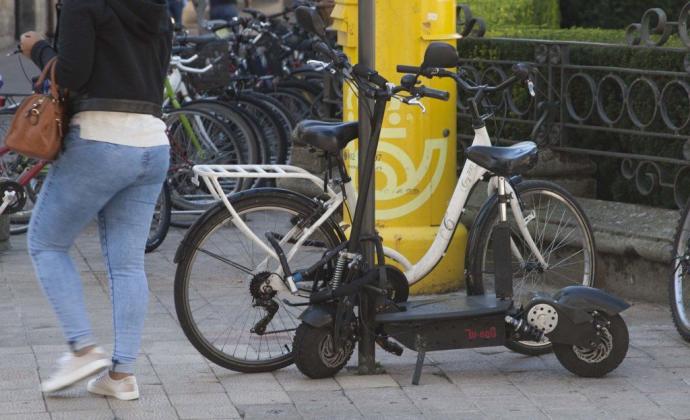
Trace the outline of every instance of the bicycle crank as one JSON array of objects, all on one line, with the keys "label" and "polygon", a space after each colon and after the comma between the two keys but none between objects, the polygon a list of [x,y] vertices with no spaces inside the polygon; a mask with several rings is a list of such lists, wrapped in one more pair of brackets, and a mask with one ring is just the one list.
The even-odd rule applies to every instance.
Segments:
[{"label": "bicycle crank", "polygon": [[0,181],[0,214],[13,214],[22,210],[26,203],[26,195],[24,187],[18,183],[13,181],[6,180],[4,181]]}]

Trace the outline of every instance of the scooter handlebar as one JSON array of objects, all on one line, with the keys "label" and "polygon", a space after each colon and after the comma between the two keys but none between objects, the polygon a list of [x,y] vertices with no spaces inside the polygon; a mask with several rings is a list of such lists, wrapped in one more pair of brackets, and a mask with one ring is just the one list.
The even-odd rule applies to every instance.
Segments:
[{"label": "scooter handlebar", "polygon": [[414,89],[417,94],[422,97],[427,97],[440,100],[447,101],[450,97],[449,92],[430,88],[423,86],[421,86]]},{"label": "scooter handlebar", "polygon": [[401,65],[396,66],[397,72],[402,73],[419,74],[421,69],[417,66]]}]

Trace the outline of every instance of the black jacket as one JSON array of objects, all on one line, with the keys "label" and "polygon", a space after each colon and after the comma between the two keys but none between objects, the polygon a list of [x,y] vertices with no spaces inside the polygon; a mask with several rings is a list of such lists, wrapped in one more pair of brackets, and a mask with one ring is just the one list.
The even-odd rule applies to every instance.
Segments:
[{"label": "black jacket", "polygon": [[[129,112],[160,115],[163,98],[164,83],[170,60],[172,36],[172,25],[167,11],[166,0],[64,0],[60,20],[58,47],[58,62],[56,70],[57,83],[70,91],[69,110],[71,114],[88,110]],[[41,68],[57,54],[46,41],[39,41],[31,52],[32,60]]]}]

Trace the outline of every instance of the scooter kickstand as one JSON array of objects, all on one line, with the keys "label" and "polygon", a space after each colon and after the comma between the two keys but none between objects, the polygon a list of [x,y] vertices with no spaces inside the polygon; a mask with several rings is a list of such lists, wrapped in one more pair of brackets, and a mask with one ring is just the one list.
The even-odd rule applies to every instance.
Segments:
[{"label": "scooter kickstand", "polygon": [[425,357],[426,351],[424,350],[419,350],[417,356],[417,360],[412,380],[412,384],[415,385],[419,385],[420,380],[424,362],[425,361]]}]

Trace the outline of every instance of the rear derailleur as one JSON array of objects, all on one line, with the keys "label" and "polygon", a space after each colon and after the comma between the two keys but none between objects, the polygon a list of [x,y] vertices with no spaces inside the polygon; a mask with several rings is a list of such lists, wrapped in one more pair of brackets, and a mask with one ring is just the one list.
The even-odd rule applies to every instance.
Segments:
[{"label": "rear derailleur", "polygon": [[268,326],[279,309],[279,305],[274,299],[277,293],[270,285],[270,278],[273,273],[265,272],[261,272],[254,276],[250,283],[250,293],[253,299],[253,307],[263,307],[267,314],[259,320],[251,329],[250,332],[258,335],[264,335]]}]

